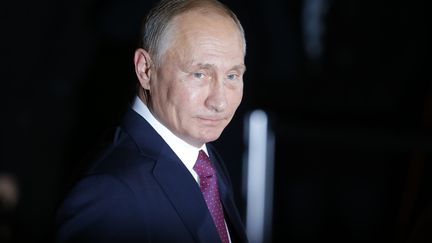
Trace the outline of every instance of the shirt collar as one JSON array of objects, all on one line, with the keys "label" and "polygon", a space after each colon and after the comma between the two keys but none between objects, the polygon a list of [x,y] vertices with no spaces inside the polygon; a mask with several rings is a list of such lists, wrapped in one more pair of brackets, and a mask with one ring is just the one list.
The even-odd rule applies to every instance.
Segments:
[{"label": "shirt collar", "polygon": [[200,148],[194,147],[178,137],[173,133],[166,127],[155,118],[148,108],[141,100],[139,97],[136,97],[134,102],[132,108],[135,111],[140,115],[150,124],[169,146],[184,164],[194,177],[196,181],[198,177],[196,173],[193,169],[193,167],[198,157],[199,150],[203,150],[208,156],[208,152],[205,144]]}]

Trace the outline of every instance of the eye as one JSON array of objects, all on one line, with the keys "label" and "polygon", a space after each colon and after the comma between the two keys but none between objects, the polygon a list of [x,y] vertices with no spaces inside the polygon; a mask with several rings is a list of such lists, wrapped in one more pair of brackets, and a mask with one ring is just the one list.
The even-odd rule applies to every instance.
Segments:
[{"label": "eye", "polygon": [[193,72],[193,77],[199,79],[203,79],[205,76],[205,74],[203,73],[195,72],[194,74]]},{"label": "eye", "polygon": [[228,76],[227,74],[227,79],[230,80],[236,80],[240,77],[239,76],[238,74],[229,74]]}]

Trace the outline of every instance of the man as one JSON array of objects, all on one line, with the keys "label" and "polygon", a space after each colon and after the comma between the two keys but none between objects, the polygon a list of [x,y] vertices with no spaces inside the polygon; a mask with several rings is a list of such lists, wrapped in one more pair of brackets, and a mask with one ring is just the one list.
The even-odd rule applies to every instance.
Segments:
[{"label": "man", "polygon": [[245,42],[243,30],[236,16],[225,6],[215,0],[166,0],[160,2],[148,15],[144,27],[142,48],[136,50],[134,59],[135,69],[139,82],[138,96],[118,130],[112,146],[79,182],[66,199],[58,214],[58,242],[247,242],[240,217],[234,203],[232,190],[228,175],[220,157],[209,143],[217,139],[232,118],[242,99],[245,47]]}]

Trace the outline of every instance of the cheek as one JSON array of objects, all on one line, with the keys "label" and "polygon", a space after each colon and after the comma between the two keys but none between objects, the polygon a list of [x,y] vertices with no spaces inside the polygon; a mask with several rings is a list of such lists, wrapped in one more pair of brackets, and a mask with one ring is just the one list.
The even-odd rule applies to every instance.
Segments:
[{"label": "cheek", "polygon": [[230,94],[229,98],[230,100],[231,108],[235,111],[241,102],[243,93],[241,88],[237,90],[233,90]]},{"label": "cheek", "polygon": [[186,86],[184,87],[177,87],[177,89],[173,92],[176,92],[177,98],[177,105],[181,107],[180,108],[184,109],[187,107],[195,108],[195,109],[199,107],[200,103],[204,100],[205,92],[199,88],[195,87],[190,87]]},{"label": "cheek", "polygon": [[184,97],[190,101],[191,103],[195,103],[197,102],[201,99],[202,99],[203,92],[200,89],[196,88],[192,88],[194,89],[190,89],[188,93],[187,91],[187,97]]},{"label": "cheek", "polygon": [[200,100],[202,99],[201,94],[202,94],[197,88],[193,89],[183,86],[179,85],[175,87],[170,87],[167,93],[168,97],[167,98],[168,103],[174,108],[172,115],[176,113],[177,118],[185,122],[189,123],[188,117],[192,116],[197,112],[195,112],[200,106]]}]

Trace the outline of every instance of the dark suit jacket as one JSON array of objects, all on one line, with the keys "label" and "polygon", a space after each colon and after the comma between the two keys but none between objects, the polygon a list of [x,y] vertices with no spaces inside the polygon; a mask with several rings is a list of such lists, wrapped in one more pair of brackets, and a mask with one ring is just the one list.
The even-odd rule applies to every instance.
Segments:
[{"label": "dark suit jacket", "polygon": [[[86,176],[78,182],[59,209],[57,217],[58,227],[57,242],[126,242],[183,242],[203,242],[207,243],[220,242],[219,237],[198,185],[191,174],[171,149],[150,125],[139,115],[130,108],[126,113],[124,123],[118,129],[114,143],[96,164],[91,168]],[[233,200],[233,194],[227,172],[221,159],[212,146],[208,145],[209,155],[217,170],[220,194],[232,242],[247,242],[241,220]]]}]

